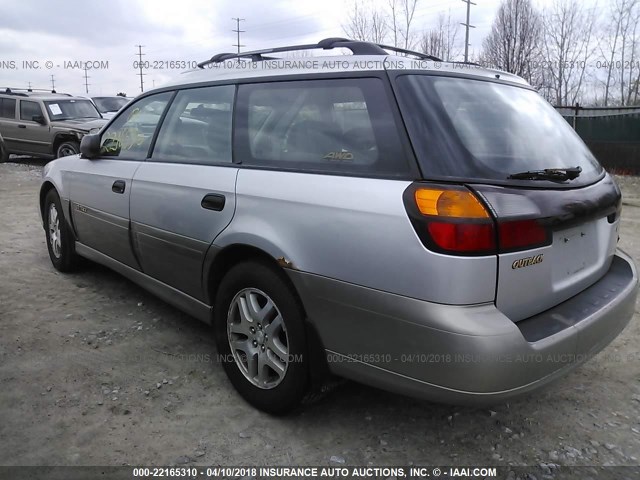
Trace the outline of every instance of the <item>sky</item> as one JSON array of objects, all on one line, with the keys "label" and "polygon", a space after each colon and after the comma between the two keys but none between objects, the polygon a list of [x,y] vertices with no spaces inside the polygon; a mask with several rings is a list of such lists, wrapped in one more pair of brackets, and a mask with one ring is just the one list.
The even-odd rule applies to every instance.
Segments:
[{"label": "sky", "polygon": [[[114,95],[120,91],[134,97],[140,93],[140,78],[137,63],[140,44],[144,62],[149,62],[143,77],[145,91],[159,86],[195,63],[207,59],[216,53],[236,51],[235,17],[244,18],[240,25],[242,50],[248,50],[303,43],[314,43],[325,37],[345,36],[344,28],[353,0],[323,0],[319,2],[296,0],[113,0],[109,1],[79,0],[0,0],[0,87],[28,88],[51,88],[53,79],[57,91],[85,95],[87,82],[90,95]],[[457,22],[465,22],[466,4],[461,0],[419,0],[414,19],[414,31],[418,33],[434,25],[438,14],[451,12],[452,19]],[[500,0],[473,0],[471,19],[470,52],[479,52],[483,39],[489,31]],[[91,65],[85,81],[84,64]],[[554,0],[536,0],[539,5],[547,4]],[[386,0],[370,0],[383,6]],[[460,37],[463,46],[464,31],[461,26]],[[600,5],[612,0],[599,0]],[[585,5],[597,0],[585,0]]]}]

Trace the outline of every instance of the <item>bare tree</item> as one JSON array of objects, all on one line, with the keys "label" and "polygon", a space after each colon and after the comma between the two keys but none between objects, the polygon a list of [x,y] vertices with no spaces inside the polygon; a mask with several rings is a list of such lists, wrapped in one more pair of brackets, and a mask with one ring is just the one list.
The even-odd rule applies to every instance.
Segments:
[{"label": "bare tree", "polygon": [[482,63],[519,75],[530,81],[534,79],[535,62],[538,58],[542,35],[542,24],[540,15],[529,0],[504,0],[500,6],[490,32],[483,42],[483,51],[481,57]]},{"label": "bare tree", "polygon": [[620,94],[621,105],[629,105],[637,100],[636,97],[632,102],[632,97],[637,90],[637,85],[634,74],[636,67],[638,43],[638,26],[640,3],[638,0],[627,0],[624,2],[617,0],[620,3],[626,3],[626,12],[621,24],[620,33],[620,42],[621,48],[618,72],[619,72]]},{"label": "bare tree", "polygon": [[371,1],[355,0],[353,4],[347,23],[342,27],[346,35],[352,39],[377,43],[384,43],[389,30],[385,13],[377,9]]},{"label": "bare tree", "polygon": [[399,44],[398,40],[400,35],[399,17],[399,13],[398,0],[388,0],[389,21],[388,21],[391,31],[391,37],[393,41],[393,46],[398,46]]},{"label": "bare tree", "polygon": [[388,24],[389,25],[394,46],[408,49],[412,48],[415,42],[415,35],[413,31],[413,22],[416,10],[419,0],[388,0],[387,6]]},{"label": "bare tree", "polygon": [[412,25],[418,0],[401,0],[403,17],[403,25],[404,29],[402,33],[403,38],[404,42],[404,48],[408,49],[412,48],[414,41],[414,36],[412,30]]},{"label": "bare tree", "polygon": [[[633,105],[639,102],[640,70],[638,64],[640,49],[640,28],[637,24],[640,20],[640,0],[612,0],[611,7],[609,14],[602,27],[602,32],[600,44],[600,52],[604,60],[603,64],[606,69],[606,75],[602,83],[604,87],[604,105],[616,104],[621,105]],[[619,88],[619,94],[613,93]]]},{"label": "bare tree", "polygon": [[433,28],[424,32],[420,42],[420,50],[425,53],[430,54],[445,60],[451,60],[460,55],[461,49],[458,40],[460,25],[458,22],[452,21],[450,10],[447,15],[441,13],[438,17],[436,26]]},{"label": "bare tree", "polygon": [[587,65],[595,50],[592,40],[596,16],[596,9],[585,9],[583,5],[576,0],[555,0],[551,6],[543,11],[544,40],[545,72],[556,104],[561,105],[573,104],[580,99],[581,89],[584,83]]}]

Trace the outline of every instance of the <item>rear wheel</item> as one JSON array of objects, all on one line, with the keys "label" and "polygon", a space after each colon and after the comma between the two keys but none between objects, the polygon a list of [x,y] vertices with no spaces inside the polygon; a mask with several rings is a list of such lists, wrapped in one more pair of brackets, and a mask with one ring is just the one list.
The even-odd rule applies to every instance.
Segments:
[{"label": "rear wheel", "polygon": [[75,141],[63,141],[58,147],[56,153],[57,158],[60,158],[72,155],[78,154],[80,150],[79,147],[79,143]]},{"label": "rear wheel", "polygon": [[258,409],[274,414],[283,414],[293,409],[299,404],[306,392],[308,383],[308,361],[303,309],[281,273],[274,268],[260,262],[245,262],[235,266],[223,278],[216,297],[214,325],[219,356],[226,372],[233,385],[246,400]]},{"label": "rear wheel", "polygon": [[77,264],[78,258],[75,252],[73,237],[66,222],[59,197],[56,191],[52,189],[47,194],[45,198],[44,211],[44,216],[47,245],[50,258],[53,265],[56,269],[62,272],[72,271]]}]

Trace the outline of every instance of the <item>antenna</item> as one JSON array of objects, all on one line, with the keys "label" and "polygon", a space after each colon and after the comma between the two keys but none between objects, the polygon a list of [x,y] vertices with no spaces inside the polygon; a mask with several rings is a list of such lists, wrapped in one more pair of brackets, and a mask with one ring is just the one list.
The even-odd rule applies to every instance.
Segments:
[{"label": "antenna", "polygon": [[470,24],[470,17],[471,5],[477,5],[470,0],[461,0],[467,4],[466,23],[460,24],[466,27],[465,51],[464,63],[468,63],[469,59],[469,44],[470,28],[477,28]]},{"label": "antenna", "polygon": [[231,31],[238,33],[237,34],[237,44],[232,45],[237,47],[237,52],[240,53],[240,48],[246,46],[241,44],[240,43],[240,33],[244,33],[246,31],[240,30],[240,22],[246,20],[243,18],[234,17],[231,19],[236,21],[236,29]]},{"label": "antenna", "polygon": [[52,75],[54,74],[50,75],[51,79],[52,91],[55,91],[55,84],[54,75]]},{"label": "antenna", "polygon": [[138,46],[138,52],[137,54],[139,58],[138,64],[139,68],[140,84],[140,88],[141,92],[144,92],[144,84],[143,77],[145,74],[143,73],[143,69],[142,56],[146,54],[142,54],[142,49],[145,45],[136,45],[137,48]]}]

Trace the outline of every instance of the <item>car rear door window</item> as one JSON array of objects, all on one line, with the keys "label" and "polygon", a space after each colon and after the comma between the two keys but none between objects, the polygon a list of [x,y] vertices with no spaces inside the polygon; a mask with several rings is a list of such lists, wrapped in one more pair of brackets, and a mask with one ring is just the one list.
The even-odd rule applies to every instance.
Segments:
[{"label": "car rear door window", "polygon": [[171,98],[173,92],[164,92],[143,98],[127,107],[107,129],[103,134],[101,140],[101,156],[117,157],[129,160],[141,160],[147,157],[151,142],[161,117]]},{"label": "car rear door window", "polygon": [[382,80],[375,78],[311,80],[240,85],[239,89],[236,119],[236,158],[245,165],[323,172],[385,176],[407,176],[410,169],[407,156],[404,152],[389,99]]},{"label": "car rear door window", "polygon": [[232,159],[231,151],[232,109],[235,92],[235,85],[224,85],[183,90],[178,92],[169,110],[158,135],[152,156],[153,161],[162,162],[201,164],[231,163]]},{"label": "car rear door window", "polygon": [[16,103],[16,99],[1,98],[0,101],[0,117],[5,118],[14,119],[15,117]]},{"label": "car rear door window", "polygon": [[22,120],[33,121],[33,116],[41,116],[43,113],[40,104],[37,102],[22,100],[20,102],[20,119]]}]

